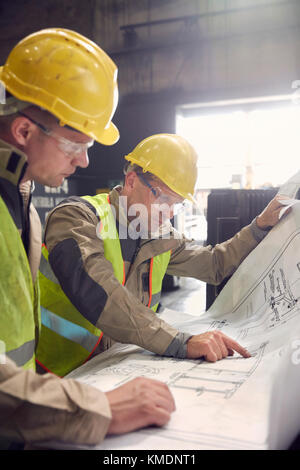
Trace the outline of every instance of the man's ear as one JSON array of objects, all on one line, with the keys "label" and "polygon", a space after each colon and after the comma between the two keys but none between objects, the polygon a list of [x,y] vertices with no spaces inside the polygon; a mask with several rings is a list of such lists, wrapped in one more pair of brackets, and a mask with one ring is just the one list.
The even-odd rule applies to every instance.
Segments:
[{"label": "man's ear", "polygon": [[36,130],[34,125],[27,119],[24,117],[20,116],[13,120],[11,124],[10,129],[11,134],[15,142],[19,145],[24,146],[28,143],[32,136],[35,130]]},{"label": "man's ear", "polygon": [[136,182],[137,176],[135,172],[133,171],[131,171],[127,173],[125,177],[125,186],[127,186],[130,190],[134,189]]}]

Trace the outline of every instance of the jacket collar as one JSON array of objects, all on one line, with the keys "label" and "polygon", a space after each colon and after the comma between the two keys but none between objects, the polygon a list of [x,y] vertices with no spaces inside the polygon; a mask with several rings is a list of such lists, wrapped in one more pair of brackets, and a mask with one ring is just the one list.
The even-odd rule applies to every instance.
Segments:
[{"label": "jacket collar", "polygon": [[15,186],[19,186],[28,165],[27,160],[27,155],[12,145],[0,139],[0,178],[3,178],[11,183]]},{"label": "jacket collar", "polygon": [[[32,181],[27,181],[24,183],[20,183],[28,166],[26,154],[9,144],[0,139],[0,196],[2,190],[6,197],[5,201],[22,238],[28,257],[33,280],[35,282],[40,262],[41,232],[41,224],[37,213],[30,202],[31,198],[31,193],[34,187]],[[1,181],[5,180],[2,187]]]}]

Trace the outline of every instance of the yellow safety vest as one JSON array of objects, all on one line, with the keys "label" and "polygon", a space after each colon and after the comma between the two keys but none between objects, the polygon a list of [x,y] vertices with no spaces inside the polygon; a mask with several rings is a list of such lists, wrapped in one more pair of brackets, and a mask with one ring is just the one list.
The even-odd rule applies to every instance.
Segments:
[{"label": "yellow safety vest", "polygon": [[[41,313],[42,325],[40,339],[37,352],[37,362],[46,370],[62,377],[88,360],[100,343],[103,333],[91,323],[77,310],[64,293],[48,262],[48,249],[43,245],[42,252],[42,257],[39,276],[41,293]],[[103,241],[105,258],[111,262],[116,277],[121,284],[125,286],[125,267],[118,232],[107,194],[81,197],[94,207],[101,221],[99,230]],[[148,307],[156,312],[158,305],[164,276],[170,259],[171,250],[153,257],[150,261],[149,286],[149,298]]]},{"label": "yellow safety vest", "polygon": [[0,280],[0,292],[1,304],[0,327],[1,353],[5,352],[8,357],[14,361],[17,365],[27,369],[35,369],[36,330],[40,329],[40,320],[39,301],[38,282],[33,283],[27,256],[22,240],[14,222],[2,198],[0,196],[0,218],[1,222],[0,231],[0,257],[1,261]]}]

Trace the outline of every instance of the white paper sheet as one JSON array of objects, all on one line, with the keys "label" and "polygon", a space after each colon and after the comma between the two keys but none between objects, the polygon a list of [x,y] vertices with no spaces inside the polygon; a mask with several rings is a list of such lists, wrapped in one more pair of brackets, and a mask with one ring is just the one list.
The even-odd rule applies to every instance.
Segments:
[{"label": "white paper sheet", "polygon": [[299,204],[300,202],[300,200],[296,199],[281,199],[281,202],[285,207],[282,208],[279,213],[279,219],[281,219],[281,218],[288,209],[296,204]]},{"label": "white paper sheet", "polygon": [[[218,328],[251,351],[252,357],[245,359],[236,354],[215,363],[209,363],[202,360],[181,360],[157,356],[134,346],[116,344],[110,350],[91,360],[68,376],[106,391],[116,387],[138,376],[144,376],[161,380],[168,384],[175,398],[177,408],[165,428],[147,428],[121,436],[107,437],[102,444],[91,449],[121,450],[134,449],[154,450],[215,449],[286,449],[300,431],[300,210],[300,204],[294,204],[291,213],[282,218],[278,224],[246,259],[231,278],[208,311],[203,314],[193,315],[166,309],[161,316],[164,320],[184,331],[196,334]],[[279,193],[294,198],[300,185],[300,171],[279,189]],[[62,448],[75,448],[52,442],[51,447]]]},{"label": "white paper sheet", "polygon": [[298,403],[300,394],[300,206],[295,204],[291,213],[284,217],[242,264],[219,295],[209,311],[198,316],[165,309],[162,316],[165,320],[184,331],[194,333],[218,329],[235,339],[253,354],[248,360],[236,354],[213,364],[200,360],[181,360],[157,356],[134,346],[115,345],[112,349],[95,358],[69,375],[105,391],[116,387],[137,376],[151,377],[167,383],[175,398],[177,408],[167,426],[163,428],[149,428],[121,436],[109,437],[96,449],[284,449],[290,444],[300,430],[300,408]]}]

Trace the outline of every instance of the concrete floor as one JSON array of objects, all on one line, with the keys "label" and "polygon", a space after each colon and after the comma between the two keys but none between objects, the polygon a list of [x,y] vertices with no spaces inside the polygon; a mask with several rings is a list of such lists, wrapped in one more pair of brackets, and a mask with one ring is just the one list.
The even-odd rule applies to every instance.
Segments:
[{"label": "concrete floor", "polygon": [[206,301],[206,283],[200,281],[193,278],[176,278],[176,284],[178,281],[179,287],[171,291],[163,291],[160,303],[161,305],[160,310],[161,312],[163,308],[167,308],[188,313],[195,314],[200,314],[205,311]]}]

